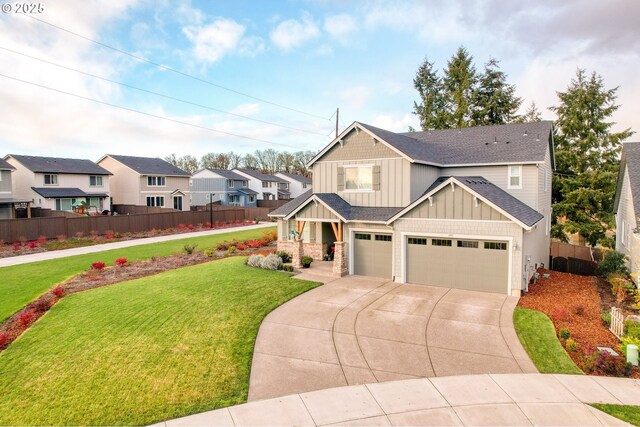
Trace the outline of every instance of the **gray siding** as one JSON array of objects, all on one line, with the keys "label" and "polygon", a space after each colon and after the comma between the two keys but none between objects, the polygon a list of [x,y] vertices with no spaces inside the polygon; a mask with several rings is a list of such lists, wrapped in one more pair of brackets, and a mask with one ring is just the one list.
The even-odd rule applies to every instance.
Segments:
[{"label": "gray siding", "polygon": [[319,203],[317,204],[312,202],[310,203],[296,214],[296,218],[300,219],[315,219],[338,220],[338,218],[328,209],[323,205]]},{"label": "gray siding", "polygon": [[404,217],[409,218],[448,219],[479,220],[508,221],[508,219],[495,209],[479,200],[475,203],[473,195],[459,187],[453,191],[450,185],[448,185],[432,196],[431,206],[428,199],[423,202],[407,213]]},{"label": "gray siding", "polygon": [[192,178],[190,184],[190,190],[194,191],[217,192],[226,191],[227,185],[226,179],[222,178]]},{"label": "gray siding", "polygon": [[631,190],[628,169],[625,168],[616,217],[616,250],[628,256],[627,266],[629,267],[633,280],[638,284],[638,273],[640,273],[639,257],[640,251],[640,241],[635,237],[636,235],[631,231],[637,227],[637,217],[633,205],[633,198]]},{"label": "gray siding", "polygon": [[410,195],[411,201],[418,199],[436,179],[440,176],[440,172],[438,168],[432,166],[417,164],[412,164],[410,174],[410,187],[411,185]]}]

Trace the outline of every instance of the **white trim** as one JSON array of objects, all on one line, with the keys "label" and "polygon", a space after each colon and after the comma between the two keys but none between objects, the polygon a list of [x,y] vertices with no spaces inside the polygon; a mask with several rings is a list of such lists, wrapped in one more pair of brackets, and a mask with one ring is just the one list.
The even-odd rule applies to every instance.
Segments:
[{"label": "white trim", "polygon": [[415,236],[422,237],[431,237],[453,239],[469,239],[478,240],[501,241],[508,241],[508,284],[507,295],[511,297],[512,291],[512,283],[513,253],[515,249],[513,249],[513,236],[493,236],[479,235],[457,234],[436,233],[420,232],[401,232],[401,268],[402,274],[401,283],[406,284],[407,268],[406,258],[407,254],[407,238]]},{"label": "white trim", "polygon": [[[396,157],[388,158],[390,157],[384,158],[380,158],[376,157],[375,159],[365,159],[343,160],[324,160],[316,162],[317,163],[335,163],[356,162],[360,162],[362,161],[369,162],[372,160],[378,161],[385,160],[395,160],[402,159],[402,157]],[[354,165],[359,165],[356,163],[354,163]],[[351,164],[347,164],[348,167]]]},{"label": "white trim", "polygon": [[464,219],[449,219],[427,218],[399,218],[395,221],[439,221],[450,222],[469,223],[467,222],[489,223],[493,224],[500,223],[511,223],[514,221],[506,220],[486,220]]},{"label": "white trim", "polygon": [[334,223],[338,223],[342,220],[338,219],[330,219],[310,218],[296,218],[296,221],[303,222],[319,222]]},{"label": "white trim", "polygon": [[[513,165],[508,165],[507,170],[507,189],[522,189],[523,187],[523,169],[521,164],[511,164]],[[511,183],[511,179],[512,177],[516,177],[516,175],[512,175],[512,168],[514,168],[515,167],[519,168],[518,169],[518,185],[512,185]]]},{"label": "white trim", "polygon": [[395,229],[386,230],[382,229],[370,228],[358,228],[360,227],[353,228],[349,227],[349,245],[348,264],[349,274],[352,275],[354,274],[354,267],[353,263],[354,257],[354,242],[355,238],[354,236],[356,232],[363,232],[375,234],[392,234],[392,239],[391,270],[392,276],[391,280],[395,280],[395,245],[396,233]]}]

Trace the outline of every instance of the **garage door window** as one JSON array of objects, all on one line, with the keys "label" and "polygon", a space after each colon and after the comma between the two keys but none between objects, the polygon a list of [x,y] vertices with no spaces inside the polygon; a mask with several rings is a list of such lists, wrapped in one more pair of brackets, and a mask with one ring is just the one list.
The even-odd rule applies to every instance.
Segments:
[{"label": "garage door window", "polygon": [[408,244],[413,245],[427,245],[427,239],[425,238],[408,238]]},{"label": "garage door window", "polygon": [[457,243],[457,247],[462,248],[477,248],[479,247],[479,243],[478,241],[458,240]]},{"label": "garage door window", "polygon": [[375,240],[378,241],[382,241],[391,242],[392,240],[392,236],[390,235],[375,235]]},{"label": "garage door window", "polygon": [[432,239],[432,245],[435,246],[444,246],[451,247],[452,245],[452,240],[444,239]]},{"label": "garage door window", "polygon": [[484,247],[485,249],[502,250],[507,250],[507,243],[505,242],[484,242]]},{"label": "garage door window", "polygon": [[355,233],[355,239],[362,240],[371,240],[371,235],[369,234]]}]

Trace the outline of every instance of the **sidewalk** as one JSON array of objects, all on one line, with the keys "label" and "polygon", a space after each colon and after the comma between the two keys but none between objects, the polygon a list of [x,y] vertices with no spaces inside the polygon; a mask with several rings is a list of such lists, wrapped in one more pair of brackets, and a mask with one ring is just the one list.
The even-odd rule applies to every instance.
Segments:
[{"label": "sidewalk", "polygon": [[254,402],[167,421],[156,425],[168,427],[197,425],[202,426],[307,425],[315,426],[328,425],[466,425],[572,425],[576,426],[629,425],[592,407],[587,403],[603,403],[640,405],[640,381],[631,379],[574,375],[536,374],[492,374],[416,379],[336,388],[291,395],[279,398]]},{"label": "sidewalk", "polygon": [[0,267],[4,267],[67,257],[76,255],[80,255],[136,246],[203,236],[227,233],[232,233],[236,231],[274,227],[275,223],[265,222],[248,226],[225,228],[221,229],[201,231],[138,239],[75,248],[38,253],[4,258],[0,258]]}]

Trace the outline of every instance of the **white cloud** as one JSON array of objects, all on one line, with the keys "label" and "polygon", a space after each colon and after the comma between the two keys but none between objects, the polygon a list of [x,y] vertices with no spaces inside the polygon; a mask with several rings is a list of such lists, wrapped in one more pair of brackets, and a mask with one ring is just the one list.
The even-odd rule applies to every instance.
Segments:
[{"label": "white cloud", "polygon": [[380,114],[374,118],[372,125],[376,127],[394,132],[408,132],[410,126],[420,131],[419,121],[415,115],[411,114],[406,114],[400,117],[398,114]]},{"label": "white cloud", "polygon": [[340,91],[339,97],[344,103],[348,110],[355,112],[352,110],[360,110],[366,106],[371,97],[371,92],[370,88],[363,86],[353,86]]},{"label": "white cloud", "polygon": [[193,44],[193,53],[196,59],[202,62],[211,64],[220,60],[227,54],[236,50],[241,41],[246,28],[232,19],[218,18],[211,23],[203,26],[194,27],[188,26],[183,28],[183,32]]},{"label": "white cloud", "polygon": [[326,17],[324,23],[324,30],[331,36],[336,39],[345,40],[343,39],[357,30],[357,23],[354,17],[348,14],[339,14]]},{"label": "white cloud", "polygon": [[307,42],[320,37],[320,31],[310,14],[304,13],[300,21],[293,19],[286,20],[278,24],[274,30],[270,34],[271,41],[281,50],[286,51],[299,47]]},{"label": "white cloud", "polygon": [[263,38],[256,36],[249,36],[251,37],[246,37],[241,40],[238,47],[238,53],[243,56],[251,57],[255,57],[263,53],[266,49],[266,44]]}]

